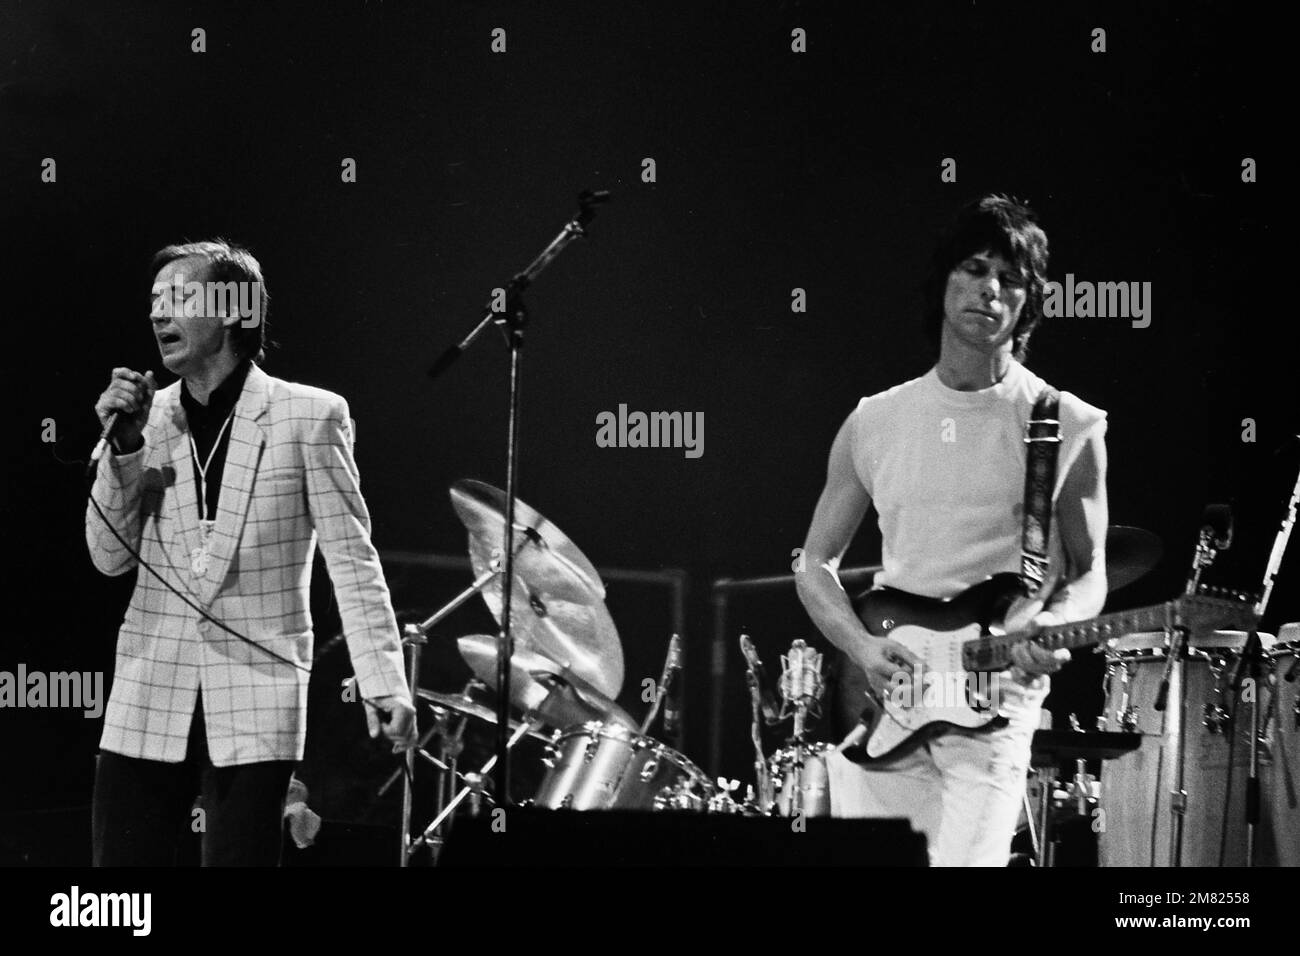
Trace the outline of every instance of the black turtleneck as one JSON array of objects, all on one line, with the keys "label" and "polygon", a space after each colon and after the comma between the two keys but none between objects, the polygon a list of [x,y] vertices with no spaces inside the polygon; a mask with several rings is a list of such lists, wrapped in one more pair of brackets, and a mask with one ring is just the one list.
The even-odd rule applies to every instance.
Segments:
[{"label": "black turtleneck", "polygon": [[[222,431],[227,418],[232,412],[240,396],[252,361],[246,358],[210,393],[207,405],[200,404],[190,393],[187,384],[182,380],[180,400],[184,410],[190,434],[197,449],[200,464],[206,461],[220,432],[220,443],[207,466],[206,486],[207,510],[205,515],[202,501],[199,506],[200,517],[216,516],[227,450],[234,421]],[[200,486],[198,464],[192,461],[197,498]]]}]

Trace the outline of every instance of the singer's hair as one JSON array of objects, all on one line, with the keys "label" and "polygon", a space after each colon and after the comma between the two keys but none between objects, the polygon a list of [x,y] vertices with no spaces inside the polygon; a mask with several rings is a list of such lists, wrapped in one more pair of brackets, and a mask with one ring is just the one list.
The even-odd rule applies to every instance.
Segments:
[{"label": "singer's hair", "polygon": [[250,358],[260,365],[265,361],[267,347],[275,344],[267,339],[267,318],[269,307],[269,297],[260,264],[248,249],[218,237],[208,240],[169,245],[154,254],[151,265],[151,280],[168,264],[181,258],[198,257],[204,259],[209,265],[208,281],[257,283],[260,290],[260,320],[256,325],[246,327],[240,322],[229,328],[232,347],[239,358]]},{"label": "singer's hair", "polygon": [[949,275],[960,263],[972,256],[987,251],[1001,256],[1021,272],[1026,282],[1026,300],[1012,334],[1014,358],[1024,362],[1031,334],[1041,321],[1049,255],[1047,236],[1037,222],[1037,216],[1027,203],[1006,195],[990,194],[966,203],[940,235],[923,288],[925,330],[937,353],[940,346],[944,320],[944,299]]}]

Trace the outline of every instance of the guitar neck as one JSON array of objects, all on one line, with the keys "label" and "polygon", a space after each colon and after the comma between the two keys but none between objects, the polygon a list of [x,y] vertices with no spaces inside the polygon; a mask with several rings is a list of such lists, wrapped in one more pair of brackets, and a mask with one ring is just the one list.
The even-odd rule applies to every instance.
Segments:
[{"label": "guitar neck", "polygon": [[1173,599],[1156,605],[1107,614],[1088,620],[1043,628],[1033,636],[1020,633],[1000,635],[987,635],[965,642],[962,655],[968,670],[998,670],[1010,663],[1010,649],[1013,645],[1032,638],[1038,645],[1050,649],[1073,649],[1095,645],[1124,635],[1138,632],[1163,630],[1187,623],[1183,618],[1195,618],[1198,626],[1221,626],[1232,623],[1253,627],[1253,617],[1245,605],[1219,599],[1199,597]]}]

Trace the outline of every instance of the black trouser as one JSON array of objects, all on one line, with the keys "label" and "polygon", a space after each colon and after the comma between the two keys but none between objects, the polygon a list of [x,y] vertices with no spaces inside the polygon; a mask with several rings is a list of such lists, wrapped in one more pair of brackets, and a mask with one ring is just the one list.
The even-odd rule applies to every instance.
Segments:
[{"label": "black trouser", "polygon": [[[177,866],[193,860],[187,852],[196,832],[201,834],[201,866],[278,866],[281,854],[283,806],[294,761],[269,761],[229,767],[214,767],[209,758],[200,701],[191,726],[186,759],[176,764],[125,756],[105,751],[98,756],[92,814],[94,866]],[[194,811],[195,797],[202,794],[201,813]]]}]

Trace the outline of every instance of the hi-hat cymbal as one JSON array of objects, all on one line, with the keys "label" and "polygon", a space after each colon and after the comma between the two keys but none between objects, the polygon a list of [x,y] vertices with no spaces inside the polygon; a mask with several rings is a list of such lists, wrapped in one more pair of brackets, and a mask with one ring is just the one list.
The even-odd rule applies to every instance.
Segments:
[{"label": "hi-hat cymbal", "polygon": [[[568,537],[535,510],[516,498],[516,544],[515,579],[511,603],[511,629],[517,648],[533,651],[553,661],[612,700],[621,691],[624,674],[623,654],[616,627],[604,604],[604,588],[594,567]],[[505,493],[480,481],[461,480],[451,487],[452,504],[469,533],[469,555],[476,577],[492,569],[499,570],[504,544]],[[504,605],[504,584],[500,574],[480,590],[492,614],[500,622]]]},{"label": "hi-hat cymbal", "polygon": [[[469,717],[473,717],[495,726],[498,722],[495,710],[465,694],[449,694],[416,688],[417,696],[435,705]],[[529,731],[529,736],[548,742],[551,737],[539,730]],[[513,720],[509,723],[513,731],[523,726],[521,722]]]},{"label": "hi-hat cymbal", "polygon": [[1109,526],[1106,543],[1106,565],[1108,590],[1114,591],[1142,578],[1158,563],[1163,554],[1163,546],[1159,537],[1153,533],[1141,528],[1125,526]]},{"label": "hi-hat cymbal", "polygon": [[[638,727],[634,720],[612,700],[583,680],[551,660],[530,650],[517,648],[511,661],[510,696],[514,705],[545,720],[549,726],[562,729],[595,720],[604,723],[617,723],[632,729]],[[459,637],[458,646],[462,657],[480,680],[495,689],[497,685],[497,639],[492,635],[472,634]]]}]

